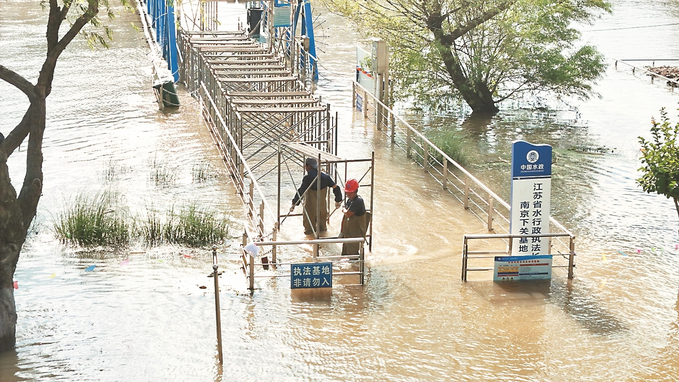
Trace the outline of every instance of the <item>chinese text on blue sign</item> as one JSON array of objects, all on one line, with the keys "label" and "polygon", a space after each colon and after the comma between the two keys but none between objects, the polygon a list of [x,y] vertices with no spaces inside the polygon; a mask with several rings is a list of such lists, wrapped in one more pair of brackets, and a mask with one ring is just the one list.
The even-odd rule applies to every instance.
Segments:
[{"label": "chinese text on blue sign", "polygon": [[327,262],[325,263],[311,263],[291,264],[291,289],[308,288],[319,288],[332,287],[332,262]]},{"label": "chinese text on blue sign", "polygon": [[550,253],[549,242],[548,238],[529,236],[549,233],[551,178],[552,147],[548,145],[534,145],[524,141],[515,141],[512,147],[512,175],[510,225],[510,234],[526,236],[514,240],[512,244],[512,255],[541,255]]}]

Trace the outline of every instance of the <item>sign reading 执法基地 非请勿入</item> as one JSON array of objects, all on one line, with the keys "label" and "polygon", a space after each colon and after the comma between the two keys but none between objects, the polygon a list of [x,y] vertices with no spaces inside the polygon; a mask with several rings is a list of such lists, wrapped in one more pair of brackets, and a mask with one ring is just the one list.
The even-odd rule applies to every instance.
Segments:
[{"label": "sign reading \u6267\u6cd5\u57fa\u5730 \u975e\u8bf7\u52ff\u5165", "polygon": [[521,235],[525,237],[513,239],[511,256],[546,255],[550,253],[550,240],[546,237],[536,237],[530,235],[549,234],[551,178],[552,147],[544,144],[537,145],[522,141],[514,141],[512,147],[512,175],[510,206],[510,233],[514,235]]},{"label": "sign reading \u6267\u6cd5\u57fa\u5730 \u975e\u8bf7\u52ff\u5165", "polygon": [[332,262],[326,262],[324,263],[307,263],[291,264],[291,289],[310,288],[332,288]]}]

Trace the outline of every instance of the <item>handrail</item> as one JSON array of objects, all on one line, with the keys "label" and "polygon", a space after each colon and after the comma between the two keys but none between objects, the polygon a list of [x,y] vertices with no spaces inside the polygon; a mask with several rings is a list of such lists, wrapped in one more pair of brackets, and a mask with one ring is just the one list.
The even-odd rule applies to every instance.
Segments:
[{"label": "handrail", "polygon": [[[279,246],[309,244],[314,246],[314,263],[319,259],[355,259],[359,266],[358,272],[344,272],[337,274],[333,273],[333,275],[342,275],[355,274],[359,276],[359,285],[364,285],[365,279],[365,237],[349,238],[343,238],[333,237],[331,238],[304,240],[276,241],[275,239],[271,241],[258,241],[251,243],[260,246],[272,246],[275,248]],[[330,243],[359,243],[359,248],[358,255],[342,256],[319,256],[319,249],[321,244],[327,244]],[[253,253],[247,250],[243,244],[242,250],[243,270],[246,274],[246,277],[249,281],[249,288],[252,293],[254,290],[254,279],[256,278],[254,265],[266,265],[262,263],[255,264],[255,257]],[[270,266],[276,266],[285,264],[289,265],[294,263],[277,263],[274,259],[274,263]],[[270,275],[266,277],[278,277]],[[304,262],[308,264],[313,262]]]},{"label": "handrail", "polygon": [[[249,177],[266,208],[267,212],[270,214],[270,218],[275,222],[277,219],[267,201],[257,181],[252,175],[253,173],[250,168],[240,150],[235,150],[237,155],[245,169],[248,174],[252,174]],[[209,93],[208,89],[205,86],[204,82],[201,81],[201,87],[204,91],[209,102],[216,112],[216,114],[223,126],[227,126],[226,122],[220,112]],[[228,135],[229,139],[234,146],[239,148],[239,146],[228,129],[225,129],[226,134]]]},{"label": "handrail", "polygon": [[448,162],[453,164],[457,168],[476,183],[493,198],[499,201],[502,205],[508,209],[511,207],[491,190],[465,169],[429,140],[417,130],[415,129],[401,117],[393,112],[388,106],[376,98],[366,89],[356,81],[352,81],[355,85],[372,96],[374,101],[384,108],[388,110],[389,113],[398,119],[416,135],[430,146],[438,153],[442,155]]},{"label": "handrail", "polygon": [[[569,237],[569,248],[567,254],[557,253],[557,255],[568,256],[568,265],[564,265],[558,266],[552,265],[552,268],[561,267],[568,267],[568,279],[574,278],[574,271],[575,265],[574,261],[575,253],[575,236],[569,233],[553,233],[529,235],[505,234],[464,234],[463,239],[462,268],[461,280],[467,282],[467,275],[468,271],[472,270],[481,271],[479,270],[487,271],[494,268],[481,268],[469,269],[468,264],[469,258],[493,258],[496,256],[485,256],[491,254],[510,256],[511,248],[511,243],[513,239],[541,237]],[[507,239],[510,244],[506,250],[502,251],[492,251],[470,252],[468,249],[468,240],[477,240],[498,239]],[[555,256],[551,252],[550,255]],[[472,255],[479,255],[477,256],[469,256]]]},{"label": "handrail", "polygon": [[[510,205],[491,190],[468,171],[449,156],[434,144],[421,133],[413,127],[400,116],[393,112],[393,110],[372,95],[372,93],[356,81],[352,81],[353,85],[362,90],[364,94],[369,94],[375,104],[377,104],[387,111],[393,118],[397,119],[408,128],[410,132],[420,139],[445,159],[448,163],[452,163],[456,168],[471,180],[490,196],[508,210],[511,209]],[[550,215],[550,223],[553,223],[556,227],[572,236],[574,235],[553,217]]]},{"label": "handrail", "polygon": [[[616,67],[618,62],[622,63],[633,68],[633,71],[638,69],[648,74],[652,77],[657,77],[665,80],[674,84],[679,85],[679,81],[677,80],[666,77],[643,68],[638,67],[625,61],[661,61],[659,60],[650,60],[637,59],[623,60],[614,58]],[[679,59],[675,60],[667,59],[663,61],[679,61]]]}]

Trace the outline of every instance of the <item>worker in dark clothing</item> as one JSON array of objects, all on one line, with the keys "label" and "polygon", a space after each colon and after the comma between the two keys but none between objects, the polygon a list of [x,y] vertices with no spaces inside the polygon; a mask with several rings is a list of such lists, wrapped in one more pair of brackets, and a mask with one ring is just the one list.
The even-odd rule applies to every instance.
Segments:
[{"label": "worker in dark clothing", "polygon": [[[366,212],[364,200],[358,194],[359,182],[355,179],[349,179],[345,185],[345,191],[346,197],[343,209],[344,214],[339,237],[346,238],[364,237],[366,233],[368,224],[371,214]],[[342,244],[342,255],[359,255],[360,243]]]},{"label": "worker in dark clothing", "polygon": [[[313,234],[317,227],[317,217],[319,224],[318,228],[320,232],[327,231],[327,223],[326,225],[328,211],[327,200],[327,188],[331,186],[335,197],[336,209],[341,205],[342,197],[341,189],[330,176],[320,171],[320,190],[317,185],[318,164],[316,159],[312,158],[307,158],[305,162],[305,169],[307,173],[303,178],[302,183],[292,201],[291,212],[301,201],[304,195],[304,212],[303,217],[304,231],[306,235]],[[317,202],[320,197],[320,204]],[[317,207],[321,209],[317,212]]]}]

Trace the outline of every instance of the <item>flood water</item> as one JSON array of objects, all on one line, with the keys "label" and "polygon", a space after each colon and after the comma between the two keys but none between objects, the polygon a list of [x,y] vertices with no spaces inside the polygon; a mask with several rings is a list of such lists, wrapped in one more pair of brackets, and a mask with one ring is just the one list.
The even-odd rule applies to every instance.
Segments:
[{"label": "flood water", "polygon": [[[637,135],[649,136],[650,121],[665,106],[674,118],[679,96],[660,83],[613,65],[612,58],[679,58],[679,4],[671,1],[613,1],[614,13],[583,29],[584,39],[598,46],[612,63],[596,90],[602,97],[583,102],[574,100],[555,111],[506,110],[490,119],[443,116],[425,119],[410,112],[408,119],[427,128],[453,127],[466,135],[474,162],[468,168],[508,201],[510,143],[514,139],[553,144],[556,155],[552,185],[552,214],[578,237],[575,279],[570,283],[559,269],[551,282],[516,285],[494,284],[486,273],[465,284],[460,281],[462,235],[483,232],[483,224],[463,210],[460,204],[364,123],[351,109],[350,81],[354,73],[354,46],[360,37],[336,17],[321,10],[321,76],[318,92],[339,114],[339,155],[361,159],[376,151],[374,246],[368,257],[370,269],[365,287],[337,285],[330,294],[292,295],[287,279],[258,279],[252,296],[235,259],[244,212],[191,96],[182,92],[179,111],[159,111],[151,90],[152,70],[144,35],[131,27],[137,16],[123,13],[114,23],[115,41],[109,50],[90,50],[83,41],[75,41],[60,59],[48,105],[48,126],[45,138],[45,186],[36,223],[23,249],[16,273],[17,349],[0,355],[0,380],[125,381],[274,381],[447,380],[570,381],[679,380],[679,219],[670,199],[643,193],[635,183],[639,161]],[[115,190],[132,216],[150,209],[195,202],[231,216],[233,239],[219,248],[224,367],[217,365],[214,301],[210,251],[167,246],[150,249],[137,246],[118,253],[86,252],[60,245],[51,231],[52,221],[76,194]],[[37,2],[0,2],[0,63],[34,80],[44,56],[44,13]],[[7,135],[26,109],[25,96],[0,82],[0,131]],[[22,179],[22,151],[9,158],[15,185]],[[571,146],[606,147],[611,151],[602,155],[572,152]],[[302,235],[300,222],[284,223],[284,237]],[[196,169],[208,169],[215,175],[205,180],[194,179]],[[331,221],[330,230],[338,230],[338,221]]]}]

